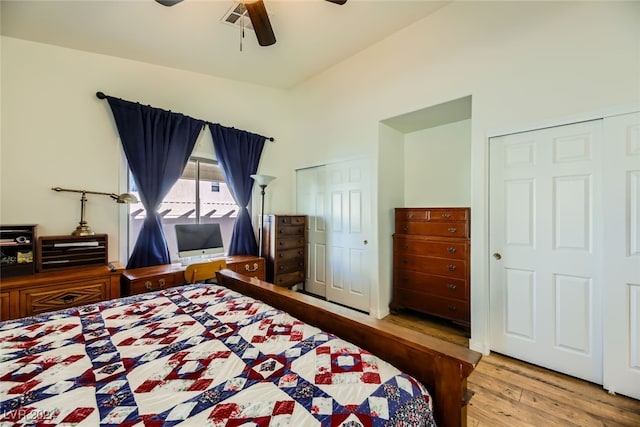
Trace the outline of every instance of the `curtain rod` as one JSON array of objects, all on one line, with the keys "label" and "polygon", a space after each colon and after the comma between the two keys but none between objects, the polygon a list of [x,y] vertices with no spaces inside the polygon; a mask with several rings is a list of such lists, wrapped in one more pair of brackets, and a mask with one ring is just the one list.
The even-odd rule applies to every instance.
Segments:
[{"label": "curtain rod", "polygon": [[[106,99],[107,95],[100,91],[96,92],[96,98],[103,100]],[[273,142],[276,140],[272,137],[265,137],[265,139],[269,141]],[[201,120],[207,124],[214,124],[212,122]],[[199,118],[198,120],[200,120]]]}]

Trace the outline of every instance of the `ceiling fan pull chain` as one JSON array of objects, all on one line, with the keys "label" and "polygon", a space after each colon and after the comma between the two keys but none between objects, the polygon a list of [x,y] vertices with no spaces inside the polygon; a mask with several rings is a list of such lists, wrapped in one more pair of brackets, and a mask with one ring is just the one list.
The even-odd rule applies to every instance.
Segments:
[{"label": "ceiling fan pull chain", "polygon": [[242,0],[243,7],[245,8],[245,12],[240,16],[241,22],[241,27],[240,48],[240,52],[242,52],[243,48],[243,40],[245,36],[245,18],[244,13],[246,13],[246,7],[245,2],[246,1]]}]

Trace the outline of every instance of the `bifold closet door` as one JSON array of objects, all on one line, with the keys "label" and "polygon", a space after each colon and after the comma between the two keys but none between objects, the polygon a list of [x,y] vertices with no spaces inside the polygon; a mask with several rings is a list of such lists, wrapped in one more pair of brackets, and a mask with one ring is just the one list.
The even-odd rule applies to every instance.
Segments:
[{"label": "bifold closet door", "polygon": [[604,358],[604,387],[613,392],[640,399],[640,113],[610,117],[604,120],[605,162],[605,192],[604,199],[605,233],[604,274],[605,281]]},{"label": "bifold closet door", "polygon": [[370,311],[371,284],[375,263],[370,244],[372,238],[371,225],[372,206],[370,190],[371,168],[369,158],[363,158],[332,163],[326,166],[326,186],[328,197],[328,227],[327,244],[329,248],[329,263],[326,293],[327,300],[366,312]]},{"label": "bifold closet door", "polygon": [[373,255],[370,249],[371,231],[371,197],[370,190],[371,168],[369,158],[360,158],[299,170],[296,173],[297,213],[308,215],[308,268],[305,290],[316,295],[325,297],[331,301],[369,313],[372,277]]},{"label": "bifold closet door", "polygon": [[602,120],[591,121],[491,138],[490,143],[490,319],[490,342],[491,350],[593,382],[602,384],[602,275],[601,268],[603,253],[602,228],[603,211],[602,190]]},{"label": "bifold closet door", "polygon": [[304,290],[315,295],[322,297],[326,297],[327,271],[327,222],[326,201],[327,197],[326,190],[326,168],[321,166],[296,170],[297,213],[307,215],[307,258],[306,263],[307,269]]}]

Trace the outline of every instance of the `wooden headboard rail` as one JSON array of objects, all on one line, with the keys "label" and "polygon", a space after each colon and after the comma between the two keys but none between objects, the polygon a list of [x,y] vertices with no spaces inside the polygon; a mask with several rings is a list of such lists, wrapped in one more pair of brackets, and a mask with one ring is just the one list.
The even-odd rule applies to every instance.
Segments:
[{"label": "wooden headboard rail", "polygon": [[472,393],[467,390],[467,379],[481,358],[481,354],[465,347],[444,341],[401,326],[380,321],[369,316],[314,297],[293,291],[225,269],[217,272],[217,283],[248,296],[258,299],[301,320],[359,346],[376,355],[416,378],[427,386],[432,397],[436,421],[439,427],[452,427],[467,426],[466,405]]}]

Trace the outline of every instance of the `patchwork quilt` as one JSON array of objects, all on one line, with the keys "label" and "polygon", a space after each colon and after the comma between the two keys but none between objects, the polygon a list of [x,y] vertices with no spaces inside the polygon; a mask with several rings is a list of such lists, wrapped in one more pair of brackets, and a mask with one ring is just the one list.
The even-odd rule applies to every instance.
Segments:
[{"label": "patchwork quilt", "polygon": [[29,426],[290,426],[434,426],[430,397],[426,389],[414,379],[362,349],[296,319],[261,302],[214,284],[197,284],[21,319],[0,323],[0,427]]}]

